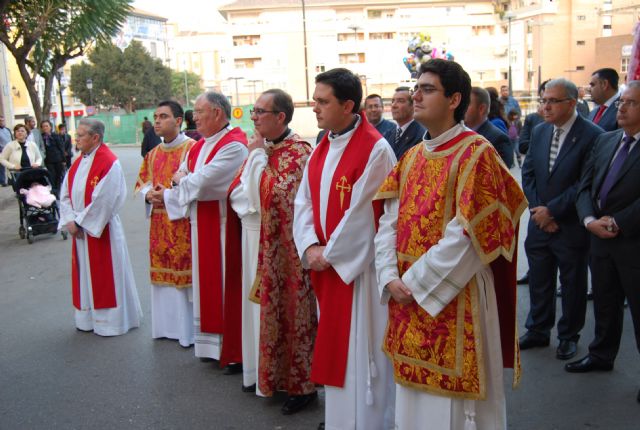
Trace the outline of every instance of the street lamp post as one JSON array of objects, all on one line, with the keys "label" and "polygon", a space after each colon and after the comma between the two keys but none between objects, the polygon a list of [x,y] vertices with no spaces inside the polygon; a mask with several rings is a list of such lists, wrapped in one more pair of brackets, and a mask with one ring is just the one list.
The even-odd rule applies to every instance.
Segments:
[{"label": "street lamp post", "polygon": [[511,23],[514,16],[512,12],[507,12],[505,15],[508,21],[508,86],[510,96],[512,93],[512,50],[511,52],[512,46],[512,40]]},{"label": "street lamp post", "polygon": [[92,93],[93,83],[91,78],[88,78],[86,81],[86,86],[89,91],[89,106],[91,106],[93,105],[92,100]]},{"label": "street lamp post", "polygon": [[306,98],[307,104],[310,100],[309,93],[309,84],[308,61],[307,45],[306,22],[306,11],[305,2],[306,1],[302,0],[302,5],[303,27],[303,39],[304,51],[305,73],[305,80]]},{"label": "street lamp post", "polygon": [[236,96],[234,103],[236,106],[240,106],[239,99],[238,80],[245,79],[242,77],[230,77],[229,80],[234,80],[235,82],[235,98]]},{"label": "street lamp post", "polygon": [[248,80],[248,82],[252,85],[253,93],[253,99],[255,102],[256,98],[256,86],[258,82],[263,82],[262,80],[256,79]]},{"label": "street lamp post", "polygon": [[63,91],[64,87],[62,82],[64,74],[63,72],[63,68],[61,67],[55,73],[58,81],[59,93],[60,100],[61,114],[61,124],[65,126],[66,128],[66,123],[64,107],[63,100]]},{"label": "street lamp post", "polygon": [[187,78],[187,71],[185,67],[184,72],[184,80],[185,98],[185,106],[188,106],[189,104],[189,96]]}]

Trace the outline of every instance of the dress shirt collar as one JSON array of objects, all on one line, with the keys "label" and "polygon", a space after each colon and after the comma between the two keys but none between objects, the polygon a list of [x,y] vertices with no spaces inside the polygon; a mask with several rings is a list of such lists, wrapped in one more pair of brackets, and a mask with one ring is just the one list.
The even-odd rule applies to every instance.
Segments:
[{"label": "dress shirt collar", "polygon": [[553,130],[555,135],[555,131],[559,128],[563,130],[563,134],[565,137],[575,122],[577,118],[578,115],[576,110],[574,109],[573,113],[569,120],[559,127],[558,127],[554,125],[554,126]]}]

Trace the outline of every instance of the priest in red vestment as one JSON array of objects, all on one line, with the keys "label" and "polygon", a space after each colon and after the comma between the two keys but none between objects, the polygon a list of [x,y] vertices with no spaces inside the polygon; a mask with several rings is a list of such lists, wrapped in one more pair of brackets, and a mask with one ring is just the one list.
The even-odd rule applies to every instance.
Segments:
[{"label": "priest in red vestment", "polygon": [[[243,298],[247,307],[260,306],[257,376],[257,393],[264,396],[271,396],[278,391],[284,391],[289,395],[282,409],[283,414],[292,414],[304,408],[317,397],[315,385],[310,378],[313,347],[317,326],[316,298],[311,287],[308,270],[303,269],[293,239],[293,202],[302,177],[304,167],[311,151],[310,143],[302,140],[287,127],[295,112],[291,97],[282,90],[272,89],[261,93],[250,114],[256,130],[249,143],[250,155],[237,181],[232,184],[231,204],[243,222],[252,212],[259,215],[259,235],[256,243],[243,242],[243,267],[252,267],[254,272],[242,279],[246,294]],[[243,330],[243,338],[253,338],[252,330]],[[243,360],[245,371],[252,357]],[[239,241],[239,238],[228,236],[227,240]],[[250,311],[245,313],[246,320],[250,318]],[[226,261],[230,271],[231,258]],[[251,234],[246,231],[243,238]],[[251,250],[257,246],[257,253]]]},{"label": "priest in red vestment", "polygon": [[[186,159],[172,178],[173,185],[170,189],[158,184],[149,199],[154,204],[164,203],[169,219],[176,220],[189,216],[191,224],[193,306],[195,333],[195,355],[203,360],[220,360],[221,356],[225,316],[223,311],[225,294],[224,281],[225,230],[227,211],[227,193],[232,180],[247,156],[246,135],[238,128],[232,128],[229,123],[231,108],[227,96],[213,91],[202,94],[197,98],[194,110],[194,117],[198,130],[204,137],[191,148]],[[230,373],[238,371],[242,364],[228,368],[225,372]]]},{"label": "priest in red vestment", "polygon": [[74,162],[66,175],[61,189],[59,229],[66,229],[72,237],[72,269],[71,276],[73,304],[75,308],[75,323],[78,330],[91,331],[102,336],[112,336],[124,334],[131,329],[139,326],[142,313],[121,221],[118,214],[124,204],[127,192],[123,171],[117,157],[103,142],[104,124],[98,120],[84,118],[79,121],[76,136],[76,143],[82,154]]},{"label": "priest in red vestment", "polygon": [[311,281],[319,303],[319,324],[313,356],[311,378],[314,382],[325,385],[325,422],[323,428],[369,430],[393,428],[394,396],[391,369],[381,350],[381,346],[386,320],[386,309],[381,303],[376,286],[373,242],[379,211],[373,209],[372,199],[396,160],[389,144],[358,110],[362,99],[361,80],[348,69],[334,69],[317,75],[314,97],[318,127],[328,131],[310,156],[295,200],[294,237],[303,266],[311,269]]},{"label": "priest in red vestment", "polygon": [[376,198],[386,203],[376,239],[376,266],[383,302],[388,302],[389,316],[383,347],[393,365],[396,388],[395,429],[410,429],[427,427],[437,429],[507,429],[502,367],[514,368],[516,382],[519,374],[515,311],[517,230],[520,216],[528,205],[523,192],[494,148],[486,139],[464,126],[462,120],[470,98],[471,84],[468,74],[455,62],[437,59],[422,64],[414,95],[414,118],[428,129],[425,140],[405,153],[380,189]]}]

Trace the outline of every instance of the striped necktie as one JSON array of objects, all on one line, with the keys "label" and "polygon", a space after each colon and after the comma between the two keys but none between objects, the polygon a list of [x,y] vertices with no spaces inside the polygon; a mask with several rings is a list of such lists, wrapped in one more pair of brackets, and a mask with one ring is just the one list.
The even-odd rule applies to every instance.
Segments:
[{"label": "striped necktie", "polygon": [[551,172],[556,160],[559,150],[560,137],[564,130],[560,128],[556,128],[552,141],[550,148],[549,161],[549,172]]},{"label": "striped necktie", "polygon": [[394,144],[397,145],[399,142],[400,138],[402,134],[402,129],[401,127],[397,127],[396,133],[395,140]]}]

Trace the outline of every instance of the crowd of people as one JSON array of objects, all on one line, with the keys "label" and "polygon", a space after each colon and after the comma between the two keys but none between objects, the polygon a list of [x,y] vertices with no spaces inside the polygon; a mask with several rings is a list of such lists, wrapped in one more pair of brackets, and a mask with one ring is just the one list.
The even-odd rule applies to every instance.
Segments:
[{"label": "crowd of people", "polygon": [[0,186],[6,187],[10,178],[7,176],[6,169],[17,172],[26,169],[44,167],[48,170],[52,181],[51,187],[55,194],[59,196],[59,190],[65,173],[74,155],[70,136],[66,130],[66,124],[60,124],[56,133],[53,128],[52,123],[48,120],[42,120],[38,130],[35,119],[30,116],[26,117],[24,123],[16,124],[13,129],[13,134],[6,126],[4,117],[0,115]]},{"label": "crowd of people", "polygon": [[[557,276],[559,272],[562,315],[557,324],[557,359],[574,358],[586,314],[588,269],[593,285],[595,337],[585,358],[566,364],[566,372],[611,371],[620,342],[626,297],[640,349],[640,300],[634,292],[639,280],[633,256],[640,243],[634,217],[640,210],[640,81],[631,81],[619,90],[617,73],[610,68],[594,71],[590,84],[594,110],[580,108],[580,89],[564,77],[547,81],[540,89],[540,108],[518,125],[522,110],[505,85],[500,91],[472,86],[467,72],[454,61],[435,59],[421,64],[415,87],[397,87],[391,99],[392,121],[383,118],[383,97],[372,93],[363,100],[360,78],[347,69],[332,69],[315,76],[314,111],[321,132],[314,147],[289,128],[295,111],[291,96],[277,88],[260,93],[250,113],[255,128],[251,136],[230,125],[231,109],[227,96],[211,90],[199,96],[191,113],[172,100],[160,102],[146,128],[158,137],[158,143],[145,151],[134,190],[144,202],[144,212],[150,221],[149,240],[152,337],[174,339],[201,359],[222,367],[225,374],[242,373],[242,390],[265,398],[286,391],[282,414],[294,414],[317,400],[317,387],[325,386],[325,429],[419,429],[507,429],[503,368],[513,368],[514,386],[520,379],[520,350],[548,346],[555,320]],[[43,165],[59,180],[60,224],[73,237],[71,283],[76,329],[104,336],[122,335],[141,324],[142,313],[120,216],[127,192],[121,163],[104,142],[104,123],[86,117],[78,122],[75,144],[82,154],[71,163],[70,139],[51,132],[51,124],[44,120],[38,133],[33,125],[17,125],[0,157],[0,162],[10,170]],[[529,266],[530,309],[524,334],[518,338],[516,318],[516,257],[519,222],[524,210],[530,211],[525,248]],[[522,187],[509,169],[522,159]]]}]

